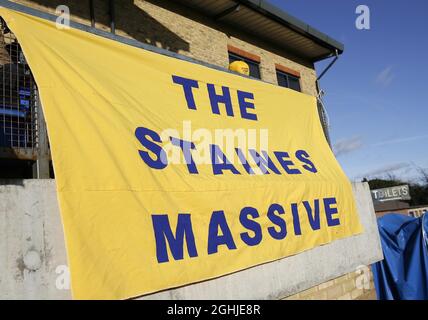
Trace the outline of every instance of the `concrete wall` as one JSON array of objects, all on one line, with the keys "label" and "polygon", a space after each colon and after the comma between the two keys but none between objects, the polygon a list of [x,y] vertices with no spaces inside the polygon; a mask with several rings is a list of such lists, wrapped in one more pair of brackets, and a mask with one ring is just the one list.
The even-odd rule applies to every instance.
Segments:
[{"label": "concrete wall", "polygon": [[[317,92],[316,87],[316,72],[312,63],[300,57],[297,57],[272,43],[267,43],[263,40],[234,29],[179,4],[174,1],[156,0],[118,0],[116,4],[116,30],[117,34],[188,56],[212,64],[227,68],[229,64],[227,46],[232,45],[257,56],[260,58],[260,70],[262,79],[273,84],[277,84],[275,64],[279,64],[300,73],[300,81],[302,92],[315,96]],[[90,25],[89,7],[88,1],[62,0],[12,0],[16,2],[49,13],[55,13],[55,8],[59,5],[67,5],[70,9],[71,19],[77,22]],[[96,27],[109,32],[109,19],[108,1],[102,0],[94,0],[95,10]]]},{"label": "concrete wall", "polygon": [[54,180],[10,180],[0,182],[0,299],[66,299],[70,297],[69,291],[57,290],[56,285],[56,280],[58,276],[55,271],[58,266],[67,264],[62,227],[57,200]]},{"label": "concrete wall", "polygon": [[[69,299],[70,295],[67,268],[67,262],[62,229],[58,207],[54,180],[16,180],[0,182],[0,299]],[[297,293],[348,273],[355,273],[358,266],[369,265],[383,258],[370,192],[367,184],[358,183],[353,185],[360,217],[365,229],[363,234],[341,240],[309,250],[303,253],[215,279],[146,296],[142,299],[280,299]]]}]

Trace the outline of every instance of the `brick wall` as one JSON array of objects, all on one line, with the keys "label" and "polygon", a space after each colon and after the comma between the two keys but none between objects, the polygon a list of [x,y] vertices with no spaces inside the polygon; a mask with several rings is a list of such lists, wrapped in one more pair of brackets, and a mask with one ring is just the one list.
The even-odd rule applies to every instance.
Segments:
[{"label": "brick wall", "polygon": [[[116,33],[136,40],[163,48],[203,61],[223,67],[229,66],[227,45],[232,45],[261,57],[260,68],[262,79],[273,84],[277,84],[275,64],[279,64],[300,73],[302,92],[312,95],[316,95],[316,74],[312,63],[279,48],[271,43],[267,43],[243,32],[231,28],[216,22],[212,19],[180,5],[173,1],[157,0],[122,0],[116,2]],[[57,6],[62,4],[69,6],[72,20],[85,24],[90,26],[90,21],[88,1],[62,0],[13,0],[17,2],[50,13],[54,13]],[[94,0],[96,27],[108,31],[109,27],[109,14],[107,0]]]},{"label": "brick wall", "polygon": [[335,279],[326,282],[285,298],[285,300],[376,300],[376,295],[371,271],[369,271],[369,283],[362,285],[362,281],[357,278],[361,275],[357,272],[349,273]]}]

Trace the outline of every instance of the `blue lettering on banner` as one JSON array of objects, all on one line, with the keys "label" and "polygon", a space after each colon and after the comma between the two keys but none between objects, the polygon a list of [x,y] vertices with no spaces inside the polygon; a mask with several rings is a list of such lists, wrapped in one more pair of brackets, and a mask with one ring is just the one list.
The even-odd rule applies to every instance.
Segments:
[{"label": "blue lettering on banner", "polygon": [[245,157],[245,156],[240,148],[235,148],[235,150],[238,156],[240,162],[248,174],[254,174],[254,172],[251,167],[246,158]]},{"label": "blue lettering on banner", "polygon": [[293,219],[294,233],[296,235],[300,235],[302,234],[301,230],[299,213],[298,210],[298,206],[296,203],[292,203],[291,206],[292,215]]},{"label": "blue lettering on banner", "polygon": [[338,213],[338,211],[337,207],[332,207],[333,205],[337,205],[337,203],[336,198],[332,197],[333,198],[326,198],[323,200],[327,219],[327,222],[328,226],[335,226],[340,224],[340,222],[339,218],[335,218],[332,216]]},{"label": "blue lettering on banner", "polygon": [[174,83],[177,84],[181,85],[183,88],[184,93],[188,108],[191,109],[195,110],[197,109],[192,89],[195,88],[199,88],[198,82],[195,80],[185,78],[173,75],[172,78]]},{"label": "blue lettering on banner", "polygon": [[[265,229],[261,228],[263,224],[258,220],[264,219],[257,208],[246,206],[241,209],[238,216],[229,214],[229,222],[223,209],[212,211],[208,224],[202,223],[194,228],[200,228],[208,225],[206,251],[208,255],[216,254],[221,246],[226,250],[236,250],[240,244],[251,247],[257,246],[264,240],[264,232],[273,239],[280,241],[287,241],[287,225],[284,216],[290,211],[295,236],[299,236],[307,232],[315,232],[320,229],[323,221],[325,228],[333,228],[340,224],[336,198],[330,197],[320,199],[302,200],[303,207],[296,203],[289,203],[287,211],[283,205],[276,203],[270,204],[265,213],[269,222]],[[156,247],[156,255],[159,263],[169,262],[168,249],[174,260],[183,260],[186,248],[190,258],[199,257],[190,214],[179,213],[178,217],[175,236],[171,228],[167,214],[153,214],[152,218]],[[299,209],[306,212],[310,227],[303,230],[301,226],[301,218]],[[240,223],[244,230],[234,235],[228,225]],[[321,219],[322,211],[327,219]],[[241,241],[235,243],[235,238]]]},{"label": "blue lettering on banner", "polygon": [[[284,174],[302,174],[301,170],[295,168],[299,165],[305,170],[314,174],[318,172],[308,153],[304,150],[299,150],[295,152],[295,157],[299,162],[290,160],[289,152],[279,151],[273,152],[274,157],[270,156],[267,151],[263,150],[260,153],[253,149],[248,149],[249,154],[258,168],[264,174],[269,174],[272,172],[278,175]],[[162,146],[162,141],[160,135],[153,130],[143,127],[138,127],[135,131],[135,136],[146,150],[138,150],[141,159],[151,168],[160,170],[165,169],[168,165],[167,155]],[[242,174],[235,165],[228,159],[219,146],[212,143],[209,147],[212,169],[214,175],[223,175],[225,172],[236,175]],[[171,136],[169,139],[172,145],[181,149],[185,159],[188,170],[190,174],[199,174],[198,168],[192,156],[192,152],[198,150],[192,141],[187,141]],[[238,157],[238,164],[242,165],[243,171],[251,175],[256,175],[248,160],[245,156],[243,150],[239,148],[234,148]],[[275,158],[279,165],[274,163]],[[277,168],[282,168],[282,171]]]},{"label": "blue lettering on banner", "polygon": [[[225,86],[221,86],[222,93],[217,93],[215,84],[207,83],[207,91],[211,107],[211,112],[216,115],[221,115],[219,104],[223,104],[225,108],[227,116],[234,117],[234,111],[232,102],[232,98],[229,87]],[[188,109],[197,110],[197,108],[193,89],[199,90],[199,85],[197,80],[196,80],[175,75],[172,75],[172,82],[181,86],[183,90]],[[236,92],[241,118],[248,120],[257,121],[257,114],[250,112],[250,110],[255,110],[254,97],[253,93],[240,90],[236,90]]]},{"label": "blue lettering on banner", "polygon": [[240,173],[233,165],[223,152],[221,151],[220,147],[214,144],[210,146],[211,154],[212,166],[214,175],[216,175],[223,174],[223,170],[229,170],[234,174],[240,174]]},{"label": "blue lettering on banner", "polygon": [[196,148],[193,142],[185,141],[177,138],[171,137],[170,136],[171,143],[176,146],[179,146],[182,150],[189,173],[194,174],[198,174],[198,171],[195,163],[191,154],[191,150]]},{"label": "blue lettering on banner", "polygon": [[276,174],[280,174],[282,173],[278,170],[269,157],[266,151],[262,151],[263,156],[260,155],[257,151],[253,149],[249,149],[249,152],[256,163],[258,167],[259,167],[263,174],[269,174],[271,173],[267,170],[269,169],[275,173]]},{"label": "blue lettering on banner", "polygon": [[221,103],[225,105],[227,115],[230,116],[234,116],[233,111],[231,97],[229,88],[225,86],[222,86],[222,94],[217,94],[216,91],[214,84],[207,84],[208,91],[211,105],[211,107],[213,114],[217,114],[220,115],[219,103]]},{"label": "blue lettering on banner", "polygon": [[315,166],[309,158],[309,154],[304,150],[297,150],[295,154],[297,159],[304,163],[303,168],[310,172],[315,173],[317,172],[317,170]]},{"label": "blue lettering on banner", "polygon": [[176,229],[175,238],[170,226],[168,215],[164,214],[162,215],[152,215],[152,220],[156,244],[156,255],[159,263],[168,262],[169,260],[167,250],[167,242],[168,242],[171,253],[175,260],[181,260],[184,256],[184,238],[186,241],[189,257],[198,257],[192,226],[190,214],[179,214]]},{"label": "blue lettering on banner", "polygon": [[313,209],[308,201],[303,201],[303,204],[307,212],[309,222],[313,230],[319,230],[320,228],[320,221],[319,204],[319,200],[315,198],[314,203],[314,209]]},{"label": "blue lettering on banner", "polygon": [[[237,248],[235,244],[230,230],[225,217],[224,211],[214,211],[211,218],[209,225],[208,246],[208,254],[212,254],[218,252],[218,246],[222,245],[226,245],[229,250]],[[222,235],[218,235],[219,227]]]},{"label": "blue lettering on banner", "polygon": [[285,220],[280,217],[274,213],[276,212],[280,215],[283,215],[285,213],[284,208],[280,205],[275,203],[270,205],[268,211],[267,215],[269,219],[275,226],[279,227],[279,231],[277,231],[277,230],[274,226],[268,227],[268,231],[272,238],[277,239],[275,240],[280,240],[285,238],[287,234],[287,230]]},{"label": "blue lettering on banner", "polygon": [[[160,136],[155,132],[149,129],[142,127],[138,127],[135,132],[135,135],[141,144],[153,153],[156,157],[156,159],[152,159],[147,151],[143,151],[139,150],[140,156],[146,164],[150,167],[154,169],[164,169],[167,165],[167,157],[166,152],[162,149],[163,148],[154,142],[161,142]],[[149,137],[153,140],[151,141],[147,138]]]},{"label": "blue lettering on banner", "polygon": [[251,109],[255,109],[255,107],[254,103],[246,100],[249,99],[253,100],[254,98],[254,94],[252,93],[238,90],[237,92],[239,107],[240,107],[241,117],[244,119],[253,120],[257,121],[257,115],[252,113],[250,113],[246,110]]},{"label": "blue lettering on banner", "polygon": [[[300,236],[305,233],[319,231],[322,227],[331,228],[340,225],[340,214],[336,198],[332,197],[319,199],[301,200],[295,203],[290,203],[286,206],[274,202],[268,206],[265,213],[254,207],[245,206],[236,214],[230,214],[227,220],[225,211],[220,208],[211,212],[208,223],[202,223],[195,228],[201,228],[208,224],[206,247],[203,251],[210,255],[218,253],[220,246],[225,250],[234,250],[243,245],[251,247],[258,246],[266,236],[278,241],[287,241],[288,236],[287,223],[292,223],[295,236]],[[178,213],[175,234],[171,228],[168,214],[151,214],[156,246],[156,255],[158,263],[167,263],[171,258],[177,261],[198,257],[198,245],[193,232],[191,213]],[[158,133],[145,127],[138,127],[135,131],[135,136],[142,147],[138,152],[139,156],[148,167],[153,169],[162,170],[169,166],[166,152],[161,144],[170,140],[172,146],[180,149],[183,154],[189,174],[199,174],[198,167],[192,156],[192,152],[198,151],[194,143],[172,136],[163,141]],[[272,172],[278,175],[286,174],[293,175],[300,174],[305,171],[315,174],[319,171],[307,151],[301,149],[293,152],[287,151],[274,151],[271,155],[265,150],[258,151],[253,149],[248,149],[249,155],[264,175]],[[241,171],[255,177],[257,176],[242,149],[236,147],[235,152],[239,161],[236,167],[226,156],[218,144],[209,144],[209,150],[213,175],[222,175],[227,174],[240,175]],[[210,103],[212,114],[235,117],[230,87],[219,86],[221,93],[216,91],[216,85],[207,83],[207,92]],[[253,121],[259,120],[255,113],[254,93],[236,90],[238,104],[241,118]],[[172,79],[173,83],[181,86],[189,110],[197,110],[197,105],[194,94],[194,90],[200,90],[198,81],[174,75]],[[229,224],[234,225],[238,224],[243,228],[239,232],[233,229],[237,234],[232,233]],[[300,223],[307,217],[309,223]],[[186,248],[188,255],[184,255]]]},{"label": "blue lettering on banner", "polygon": [[291,168],[289,167],[294,165],[294,163],[290,160],[286,160],[290,158],[288,152],[284,152],[276,151],[274,153],[278,161],[285,171],[289,174],[301,174],[300,170],[299,170],[295,168]]},{"label": "blue lettering on banner", "polygon": [[[256,208],[250,207],[244,207],[240,213],[240,221],[241,225],[247,229],[252,231],[254,234],[253,238],[247,232],[241,233],[241,238],[243,242],[250,246],[254,246],[259,244],[262,240],[262,230],[260,224],[253,220],[259,217],[259,214]],[[252,219],[247,218],[250,216]]]}]

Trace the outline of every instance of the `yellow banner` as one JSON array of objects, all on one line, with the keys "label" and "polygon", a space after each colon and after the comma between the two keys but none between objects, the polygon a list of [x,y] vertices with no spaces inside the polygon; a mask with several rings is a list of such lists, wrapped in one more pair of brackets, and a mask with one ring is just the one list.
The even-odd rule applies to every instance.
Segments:
[{"label": "yellow banner", "polygon": [[54,23],[1,8],[0,13],[17,37],[37,82],[48,129],[71,276],[73,298],[128,298],[215,277],[292,255],[332,241],[362,232],[350,184],[325,140],[318,116],[315,98],[295,91],[132,47],[74,29],[57,29]]}]

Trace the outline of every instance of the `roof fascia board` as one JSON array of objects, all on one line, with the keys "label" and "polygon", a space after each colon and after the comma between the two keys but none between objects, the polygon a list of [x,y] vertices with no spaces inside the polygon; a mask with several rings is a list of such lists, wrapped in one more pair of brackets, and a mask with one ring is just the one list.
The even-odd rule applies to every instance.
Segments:
[{"label": "roof fascia board", "polygon": [[338,41],[333,39],[327,35],[316,29],[312,27],[300,20],[290,15],[284,11],[264,0],[234,0],[272,19],[311,39],[320,45],[331,50],[334,53],[336,49],[340,55],[344,50],[344,45]]}]

